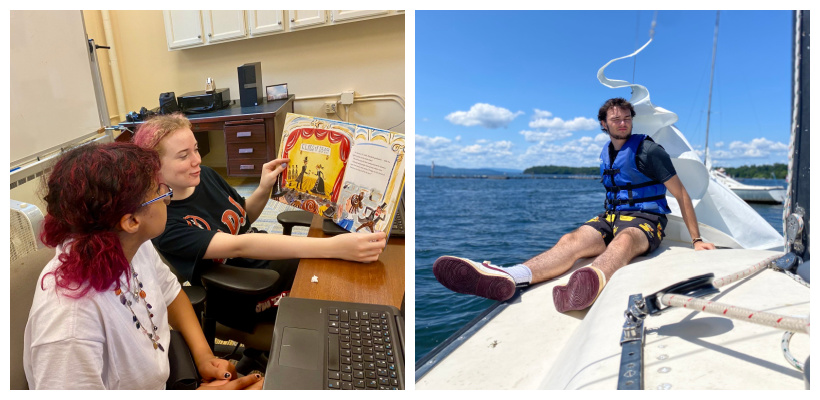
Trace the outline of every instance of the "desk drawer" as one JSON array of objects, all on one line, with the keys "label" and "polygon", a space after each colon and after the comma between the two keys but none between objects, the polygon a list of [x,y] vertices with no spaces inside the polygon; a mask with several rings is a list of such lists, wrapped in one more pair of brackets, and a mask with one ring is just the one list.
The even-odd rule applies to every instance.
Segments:
[{"label": "desk drawer", "polygon": [[246,159],[229,159],[227,162],[227,171],[229,176],[260,176],[261,174],[263,164],[268,161],[264,158],[250,158]]},{"label": "desk drawer", "polygon": [[263,143],[266,141],[265,130],[265,125],[258,124],[260,125],[241,125],[225,126],[224,131],[226,143],[256,143],[260,142]]},{"label": "desk drawer", "polygon": [[263,142],[257,143],[227,143],[227,160],[251,158],[267,158],[267,144]]}]

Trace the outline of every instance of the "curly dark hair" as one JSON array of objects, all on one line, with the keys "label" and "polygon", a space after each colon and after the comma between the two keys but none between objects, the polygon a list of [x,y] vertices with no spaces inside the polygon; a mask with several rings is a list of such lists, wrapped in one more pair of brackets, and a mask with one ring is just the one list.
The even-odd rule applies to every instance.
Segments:
[{"label": "curly dark hair", "polygon": [[[632,105],[625,99],[620,97],[608,99],[600,108],[598,114],[598,120],[603,123],[606,119],[607,113],[609,109],[615,107],[630,111],[632,117],[634,117],[636,114]],[[602,131],[607,132],[602,126]]]},{"label": "curly dark hair", "polygon": [[50,247],[65,246],[59,258],[60,265],[52,272],[43,276],[41,289],[47,275],[54,275],[57,287],[66,291],[68,297],[81,298],[90,290],[103,291],[112,288],[112,284],[119,286],[119,278],[130,269],[118,236],[119,224],[122,216],[137,212],[149,191],[155,188],[159,180],[160,162],[157,151],[142,148],[132,143],[84,144],[67,152],[56,162],[47,180],[47,192],[44,199],[47,204],[47,210],[41,235],[42,242]]}]

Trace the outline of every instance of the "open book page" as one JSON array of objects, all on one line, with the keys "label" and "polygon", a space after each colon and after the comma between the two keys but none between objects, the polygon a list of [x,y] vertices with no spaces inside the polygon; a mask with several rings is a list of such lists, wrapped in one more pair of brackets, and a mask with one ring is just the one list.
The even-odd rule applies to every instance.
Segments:
[{"label": "open book page", "polygon": [[337,224],[352,232],[388,231],[404,185],[404,162],[405,140],[404,134],[387,131],[344,122],[294,114],[287,114],[278,156],[290,158],[287,170],[280,175],[280,185],[283,192],[280,201],[334,220]]},{"label": "open book page", "polygon": [[361,126],[357,126],[354,142],[348,162],[341,193],[338,201],[339,207],[333,219],[340,226],[350,231],[374,232],[379,231],[389,231],[404,185],[405,138],[404,134]]}]

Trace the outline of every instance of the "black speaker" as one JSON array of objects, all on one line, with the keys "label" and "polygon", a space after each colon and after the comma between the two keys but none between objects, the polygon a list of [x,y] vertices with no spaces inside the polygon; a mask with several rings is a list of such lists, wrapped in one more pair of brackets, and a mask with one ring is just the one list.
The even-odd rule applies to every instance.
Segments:
[{"label": "black speaker", "polygon": [[174,92],[167,92],[165,93],[161,93],[159,98],[160,110],[159,114],[170,114],[174,112],[180,111],[177,101],[177,99]]},{"label": "black speaker", "polygon": [[240,100],[241,107],[251,107],[263,104],[263,87],[261,75],[261,62],[254,63],[247,63],[238,67],[238,77]]}]

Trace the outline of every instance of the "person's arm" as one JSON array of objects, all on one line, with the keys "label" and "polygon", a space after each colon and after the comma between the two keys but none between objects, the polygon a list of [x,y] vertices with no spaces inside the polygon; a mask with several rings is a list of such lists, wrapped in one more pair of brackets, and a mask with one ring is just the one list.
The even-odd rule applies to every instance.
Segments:
[{"label": "person's arm", "polygon": [[366,234],[354,233],[343,234],[327,238],[314,238],[271,234],[251,233],[239,235],[234,235],[218,232],[212,238],[203,257],[205,259],[216,259],[241,257],[253,259],[266,260],[301,258],[336,258],[353,261],[364,262],[376,261],[386,245],[385,232],[378,232]]},{"label": "person's arm", "polygon": [[189,299],[183,290],[180,290],[175,299],[167,306],[169,324],[183,336],[191,352],[200,375],[207,382],[218,380],[228,380],[237,378],[235,367],[230,362],[216,357],[211,350],[203,333]]},{"label": "person's arm", "polygon": [[104,347],[102,342],[72,338],[31,347],[31,366],[32,376],[28,377],[30,390],[64,390],[71,389],[94,390],[106,389],[103,379],[103,359]]},{"label": "person's arm", "polygon": [[[700,237],[697,219],[691,199],[682,183],[677,175],[676,175],[664,182],[667,189],[676,199],[680,207],[683,219],[692,239]],[[694,243],[693,247],[697,250],[710,250],[715,249],[714,244],[701,241]]]},{"label": "person's arm", "polygon": [[260,216],[270,197],[273,186],[279,174],[287,168],[286,163],[290,160],[285,158],[269,161],[262,166],[262,170],[260,178],[260,183],[256,190],[245,200],[245,208],[248,220],[252,223]]}]

